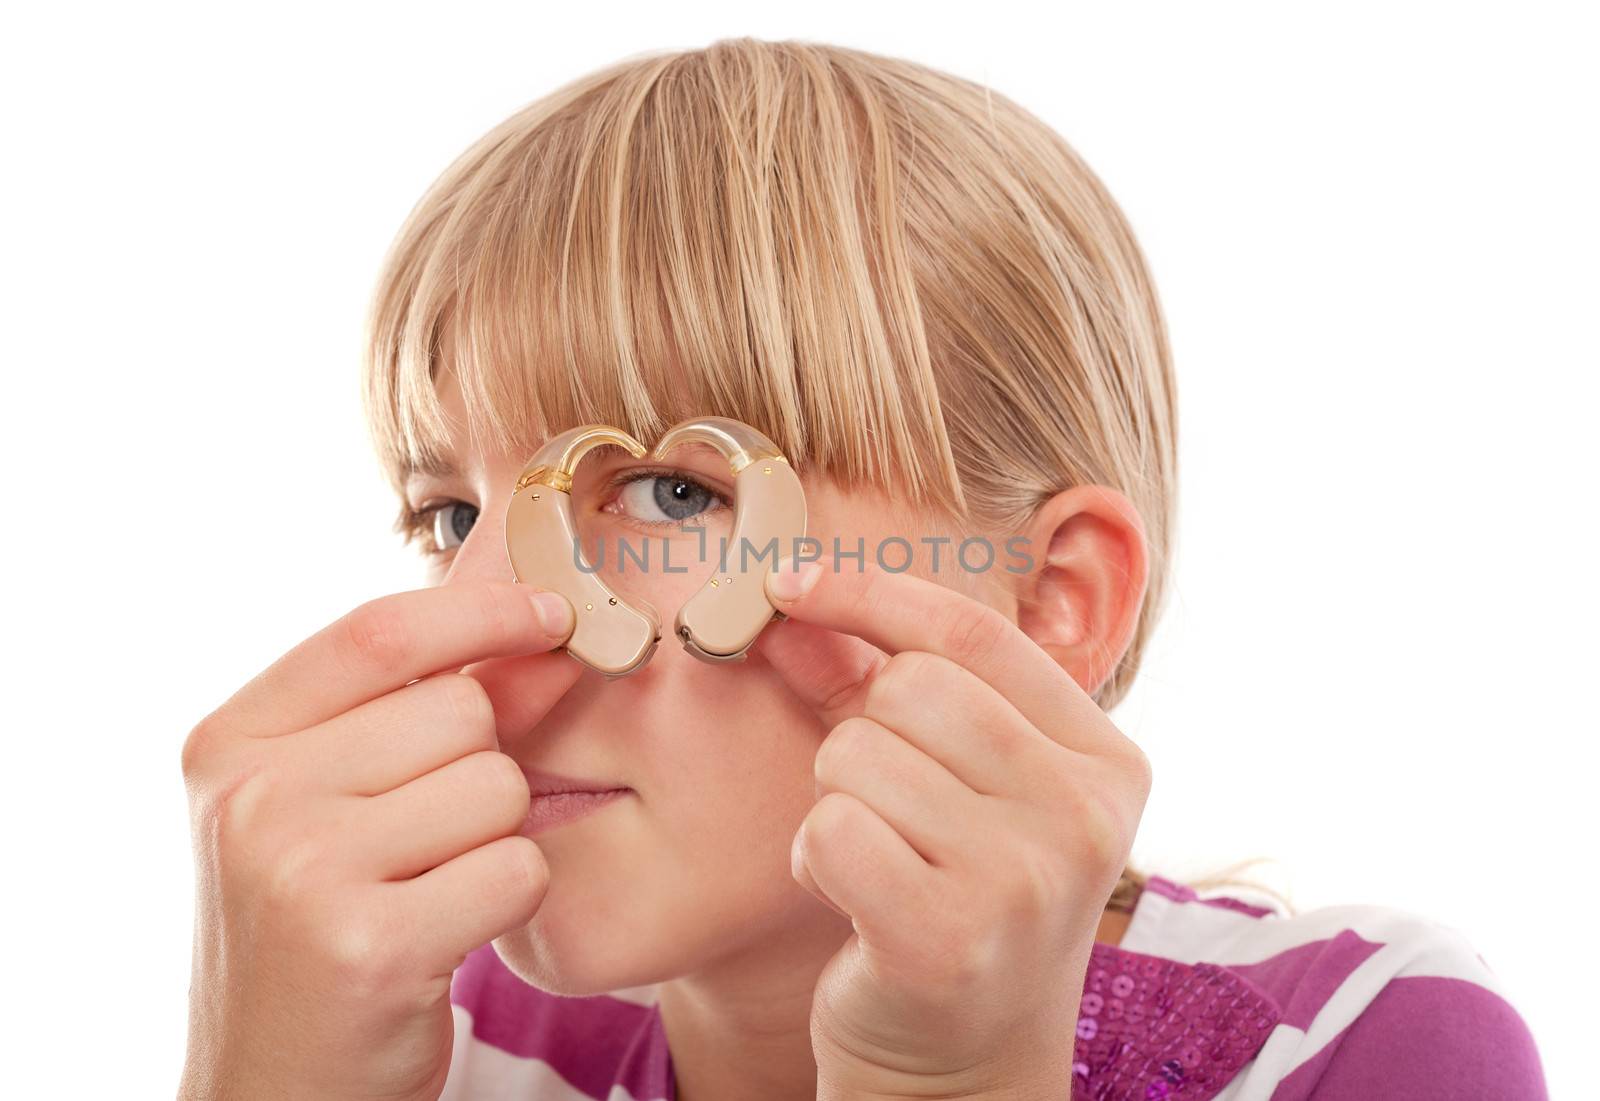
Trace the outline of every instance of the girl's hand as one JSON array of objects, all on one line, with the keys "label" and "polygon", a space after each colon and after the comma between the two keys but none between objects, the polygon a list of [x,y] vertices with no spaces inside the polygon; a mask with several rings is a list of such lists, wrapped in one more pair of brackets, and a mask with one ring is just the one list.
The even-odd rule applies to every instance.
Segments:
[{"label": "girl's hand", "polygon": [[[564,598],[510,582],[463,582],[387,596],[362,605],[295,647],[192,728],[181,758],[191,803],[197,894],[188,1051],[180,1094],[184,1098],[437,1098],[449,1066],[453,1029],[448,993],[452,973],[469,951],[530,920],[544,898],[549,870],[535,842],[518,834],[531,798],[517,763],[497,750],[501,733],[525,731],[577,679],[578,663],[548,652],[570,633],[573,612]],[[479,660],[482,672],[458,671]]]},{"label": "girl's hand", "polygon": [[791,620],[763,636],[762,652],[831,729],[815,757],[818,799],[794,839],[791,867],[797,881],[853,923],[854,933],[822,972],[815,994],[811,1024],[820,1098],[1069,1097],[1078,1004],[1102,910],[1126,861],[1151,783],[1147,760],[1064,670],[1003,614],[933,581],[875,569],[840,571],[814,561],[795,571],[786,562],[767,577],[768,590]]}]

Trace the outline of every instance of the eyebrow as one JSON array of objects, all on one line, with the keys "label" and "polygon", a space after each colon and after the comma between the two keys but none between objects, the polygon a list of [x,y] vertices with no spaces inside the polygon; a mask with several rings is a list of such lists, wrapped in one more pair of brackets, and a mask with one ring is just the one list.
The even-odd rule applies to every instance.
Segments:
[{"label": "eyebrow", "polygon": [[450,458],[426,459],[405,463],[400,470],[402,484],[419,476],[428,476],[442,478],[458,477],[460,472],[458,467]]}]

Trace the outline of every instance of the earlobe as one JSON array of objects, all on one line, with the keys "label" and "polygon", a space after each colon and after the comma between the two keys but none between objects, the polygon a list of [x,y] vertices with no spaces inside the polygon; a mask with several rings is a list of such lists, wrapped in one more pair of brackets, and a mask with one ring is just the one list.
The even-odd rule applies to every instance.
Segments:
[{"label": "earlobe", "polygon": [[1080,486],[1057,494],[1038,509],[1028,531],[1029,545],[1046,547],[1044,554],[1035,555],[1035,569],[1021,579],[1018,592],[1018,625],[1092,694],[1111,676],[1133,638],[1143,606],[1148,577],[1148,549],[1143,523],[1133,505],[1121,493],[1104,486]]}]

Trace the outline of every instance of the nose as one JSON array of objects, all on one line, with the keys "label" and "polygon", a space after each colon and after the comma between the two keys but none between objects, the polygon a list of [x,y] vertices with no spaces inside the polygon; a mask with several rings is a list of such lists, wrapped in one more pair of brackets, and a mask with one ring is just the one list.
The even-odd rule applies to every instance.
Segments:
[{"label": "nose", "polygon": [[510,495],[497,496],[483,503],[466,538],[456,549],[443,579],[442,584],[462,580],[516,581],[505,546],[505,508]]}]

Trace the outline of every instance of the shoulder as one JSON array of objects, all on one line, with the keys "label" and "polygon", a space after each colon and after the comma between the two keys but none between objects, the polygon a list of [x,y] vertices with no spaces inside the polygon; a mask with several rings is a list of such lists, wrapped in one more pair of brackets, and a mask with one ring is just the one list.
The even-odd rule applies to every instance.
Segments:
[{"label": "shoulder", "polygon": [[472,952],[453,976],[450,993],[455,1030],[451,1063],[441,1101],[513,1096],[538,1101],[596,1101],[618,1095],[619,1088],[636,1101],[670,1101],[674,1094],[665,1038],[651,988],[585,996],[557,995],[529,985],[508,969],[490,944]]},{"label": "shoulder", "polygon": [[1450,926],[1396,909],[1373,906],[1331,906],[1289,915],[1233,897],[1209,898],[1157,877],[1142,897],[1124,946],[1192,964],[1218,965],[1270,1001],[1279,1019],[1254,1059],[1239,1076],[1256,1080],[1245,1092],[1279,1101],[1451,1097],[1536,1101],[1547,1096],[1534,1038],[1490,967],[1461,932]]}]

